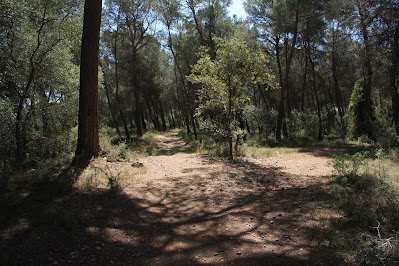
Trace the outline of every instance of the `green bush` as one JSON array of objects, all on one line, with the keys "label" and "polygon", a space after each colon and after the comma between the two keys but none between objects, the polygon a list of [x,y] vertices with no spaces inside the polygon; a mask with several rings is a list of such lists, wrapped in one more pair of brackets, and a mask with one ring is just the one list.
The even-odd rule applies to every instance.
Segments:
[{"label": "green bush", "polygon": [[6,101],[0,98],[0,187],[2,182],[7,184],[12,175],[15,150],[15,124],[16,116],[13,110],[13,106],[11,105],[9,101]]},{"label": "green bush", "polygon": [[100,142],[100,146],[102,150],[102,152],[106,155],[108,160],[115,161],[131,160],[132,154],[130,153],[128,145],[124,142],[117,142],[117,138],[116,133],[114,129],[106,126],[102,126],[104,127],[101,127],[99,132]]},{"label": "green bush", "polygon": [[253,105],[249,105],[244,108],[243,114],[244,120],[246,120],[250,129],[252,136],[258,130],[259,134],[267,138],[269,135],[274,135],[275,131],[278,112],[272,108],[272,109],[267,110],[257,107]]},{"label": "green bush", "polygon": [[360,79],[355,83],[350,100],[349,107],[349,131],[351,134],[352,138],[357,139],[360,137],[367,136],[371,140],[376,140],[376,128],[379,128],[375,115],[374,110],[372,106],[368,106],[364,95],[365,79]]},{"label": "green bush", "polygon": [[334,169],[336,173],[336,176],[339,182],[344,185],[352,185],[356,183],[360,174],[359,170],[362,166],[366,166],[367,164],[366,158],[369,156],[369,152],[358,152],[352,155],[347,154],[333,155],[333,160],[332,164]]},{"label": "green bush", "polygon": [[317,139],[318,137],[319,128],[318,117],[316,113],[308,112],[301,112],[298,110],[293,110],[291,114],[287,121],[289,126],[290,131],[293,137],[297,137],[309,139]]}]

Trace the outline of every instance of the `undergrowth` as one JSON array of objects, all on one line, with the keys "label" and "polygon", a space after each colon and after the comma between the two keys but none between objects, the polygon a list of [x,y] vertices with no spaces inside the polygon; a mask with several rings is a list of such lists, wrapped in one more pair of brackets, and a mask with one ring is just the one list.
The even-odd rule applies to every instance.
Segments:
[{"label": "undergrowth", "polygon": [[396,151],[386,151],[379,149],[372,152],[358,152],[351,155],[347,154],[335,155],[332,162],[336,182],[332,184],[331,190],[335,198],[335,204],[344,214],[344,219],[335,223],[335,228],[341,231],[347,241],[342,241],[341,251],[345,256],[349,257],[351,262],[355,264],[389,264],[399,263],[399,166],[396,160]]}]

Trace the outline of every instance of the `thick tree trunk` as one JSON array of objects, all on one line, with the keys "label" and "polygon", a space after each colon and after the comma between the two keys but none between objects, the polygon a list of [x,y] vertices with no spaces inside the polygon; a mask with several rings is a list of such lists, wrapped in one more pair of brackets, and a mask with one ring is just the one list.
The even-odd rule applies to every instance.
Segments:
[{"label": "thick tree trunk", "polygon": [[362,116],[359,122],[363,124],[362,129],[364,132],[361,133],[367,134],[370,139],[375,139],[375,135],[373,131],[373,127],[372,122],[373,118],[372,109],[371,93],[372,89],[372,78],[373,74],[371,62],[371,47],[369,37],[369,33],[367,27],[365,9],[367,8],[359,1],[357,1],[357,5],[359,14],[360,24],[360,29],[362,34],[364,47],[364,61],[363,61],[365,73],[365,78],[363,94],[364,100],[361,107],[362,111]]},{"label": "thick tree trunk", "polygon": [[84,8],[84,19],[81,50],[80,87],[79,104],[79,122],[77,148],[75,154],[75,159],[82,160],[86,160],[98,156],[100,151],[98,127],[98,74],[99,52],[100,26],[101,22],[102,2],[101,0],[86,0]]}]

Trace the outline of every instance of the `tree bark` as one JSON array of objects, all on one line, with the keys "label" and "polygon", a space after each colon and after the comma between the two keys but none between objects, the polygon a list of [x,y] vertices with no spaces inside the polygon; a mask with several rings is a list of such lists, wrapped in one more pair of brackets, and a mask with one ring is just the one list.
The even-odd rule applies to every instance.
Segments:
[{"label": "tree bark", "polygon": [[307,52],[312,71],[312,83],[315,97],[316,101],[316,108],[317,112],[319,129],[318,134],[318,139],[321,140],[323,139],[323,127],[321,113],[321,108],[320,101],[318,96],[317,89],[316,76],[315,65],[312,59],[311,54],[310,45],[308,41],[307,48]]},{"label": "tree bark", "polygon": [[341,92],[338,77],[337,69],[336,48],[335,50],[336,34],[335,29],[334,27],[333,38],[333,45],[331,53],[332,61],[332,72],[334,84],[334,92],[336,105],[340,117],[340,121],[342,127],[343,125],[343,118],[344,114],[342,104]]},{"label": "tree bark", "polygon": [[398,90],[396,82],[398,75],[399,50],[399,20],[395,28],[393,48],[392,57],[392,62],[390,72],[391,95],[392,99],[393,117],[393,118],[395,125],[396,134],[399,136],[399,97]]},{"label": "tree bark", "polygon": [[79,108],[79,122],[77,148],[75,154],[75,159],[82,161],[98,156],[100,151],[98,125],[98,75],[99,53],[99,46],[102,4],[102,0],[86,0],[84,8],[84,18],[82,39],[81,52],[80,83]]},{"label": "tree bark", "polygon": [[[284,104],[286,92],[288,91],[289,81],[289,77],[291,65],[292,60],[295,49],[298,34],[299,14],[299,7],[298,7],[295,14],[295,24],[293,30],[293,38],[290,47],[289,51],[287,50],[288,55],[286,58],[286,63],[284,77],[283,81],[282,78],[281,64],[279,58],[279,54],[278,43],[276,40],[276,54],[278,59],[278,63],[279,67],[281,88],[280,102],[279,106],[277,123],[276,136],[276,140],[281,140],[281,132],[282,128],[285,136],[289,135],[288,134],[285,123],[282,122],[285,116],[285,104]],[[278,38],[275,39],[278,40]]]},{"label": "tree bark", "polygon": [[369,33],[367,28],[368,24],[365,17],[369,14],[365,14],[366,8],[359,0],[356,2],[359,14],[360,26],[361,33],[363,38],[364,50],[365,51],[363,65],[364,63],[365,77],[364,88],[363,93],[364,101],[361,106],[362,112],[361,122],[362,124],[362,133],[367,134],[370,139],[375,139],[372,122],[373,117],[372,110],[371,94],[372,88],[372,78],[373,74],[371,62],[371,47],[369,37]]}]

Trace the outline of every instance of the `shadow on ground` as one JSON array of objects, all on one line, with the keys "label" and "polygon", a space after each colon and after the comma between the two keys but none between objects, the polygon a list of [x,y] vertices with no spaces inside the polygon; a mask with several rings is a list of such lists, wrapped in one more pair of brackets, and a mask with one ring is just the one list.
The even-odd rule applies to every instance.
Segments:
[{"label": "shadow on ground", "polygon": [[[288,176],[277,168],[266,168],[261,165],[244,161],[235,163],[214,160],[204,155],[201,159],[205,168],[201,168],[201,175],[194,174],[197,169],[186,167],[182,176],[171,177],[170,186],[157,186],[156,182],[138,189],[132,187],[129,193],[114,194],[108,191],[99,191],[87,193],[75,191],[68,195],[52,198],[42,195],[47,191],[26,192],[8,199],[3,204],[5,215],[0,226],[1,233],[0,264],[19,264],[30,265],[67,264],[80,265],[84,264],[165,265],[216,264],[261,265],[269,264],[292,265],[321,264],[338,264],[342,263],[332,252],[319,244],[312,234],[318,225],[311,217],[311,210],[320,203],[328,201],[329,196],[320,185],[307,185],[296,187],[282,185],[282,180]],[[206,166],[220,163],[226,164],[232,171],[222,172]]]}]

